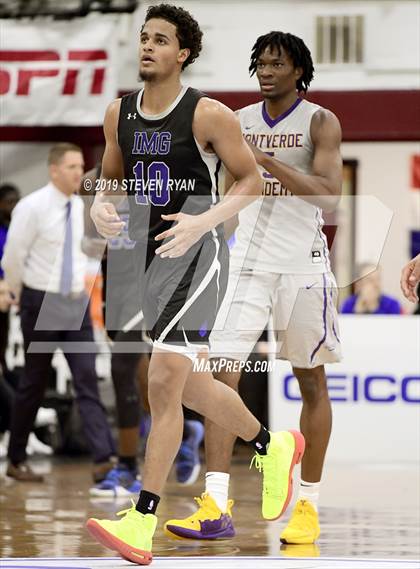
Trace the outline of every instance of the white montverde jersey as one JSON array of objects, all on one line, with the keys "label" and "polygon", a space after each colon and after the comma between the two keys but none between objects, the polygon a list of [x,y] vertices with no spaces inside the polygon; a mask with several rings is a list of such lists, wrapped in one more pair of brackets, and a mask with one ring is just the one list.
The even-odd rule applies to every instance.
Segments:
[{"label": "white montverde jersey", "polygon": [[[324,273],[330,270],[329,255],[327,241],[322,229],[324,223],[321,210],[298,197],[292,195],[290,191],[268,172],[260,168],[263,181],[263,196],[239,213],[239,226],[236,231],[236,242],[232,250],[231,262],[247,268],[278,273]],[[311,118],[320,106],[299,98],[287,111],[274,120],[267,113],[263,102],[248,106],[238,111],[242,131],[245,138],[263,151],[302,173],[312,174],[313,146],[310,134]]]}]

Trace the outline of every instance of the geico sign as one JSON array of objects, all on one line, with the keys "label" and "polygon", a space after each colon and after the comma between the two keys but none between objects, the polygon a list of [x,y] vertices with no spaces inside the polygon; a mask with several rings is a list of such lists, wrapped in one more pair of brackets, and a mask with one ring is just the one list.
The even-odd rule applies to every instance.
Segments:
[{"label": "geico sign", "polygon": [[62,95],[72,95],[76,94],[78,77],[82,68],[87,62],[95,64],[92,73],[90,88],[90,95],[102,95],[106,67],[107,55],[106,50],[68,50],[67,57],[62,58],[56,50],[0,50],[0,61],[2,65],[0,72],[0,95],[11,93],[20,96],[30,96],[31,81],[36,78],[57,77],[62,74]]},{"label": "geico sign", "polygon": [[[410,375],[402,377],[390,374],[327,374],[327,385],[331,401],[338,402],[354,402],[363,401],[373,403],[393,403],[399,401],[412,404],[420,403],[420,376]],[[294,375],[290,374],[284,377],[283,386],[283,393],[285,398],[290,401],[301,401],[301,398],[297,381]]]}]

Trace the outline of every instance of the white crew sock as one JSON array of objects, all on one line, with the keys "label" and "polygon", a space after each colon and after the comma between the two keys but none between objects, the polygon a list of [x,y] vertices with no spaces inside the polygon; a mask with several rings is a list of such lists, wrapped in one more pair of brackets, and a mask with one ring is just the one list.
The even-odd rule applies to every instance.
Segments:
[{"label": "white crew sock", "polygon": [[319,493],[320,487],[321,482],[312,483],[314,482],[306,482],[302,478],[300,482],[298,500],[304,499],[309,501],[314,507],[317,512],[318,510]]},{"label": "white crew sock", "polygon": [[224,513],[227,511],[228,495],[230,474],[221,472],[207,472],[205,476],[205,492],[209,494],[213,498],[220,510]]}]

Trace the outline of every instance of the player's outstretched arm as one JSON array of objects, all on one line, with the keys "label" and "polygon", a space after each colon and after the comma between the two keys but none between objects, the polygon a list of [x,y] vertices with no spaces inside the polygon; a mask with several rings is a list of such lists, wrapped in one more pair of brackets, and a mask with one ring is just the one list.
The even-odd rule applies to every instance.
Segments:
[{"label": "player's outstretched arm", "polygon": [[181,213],[161,216],[166,220],[178,221],[176,225],[156,237],[156,241],[169,237],[173,238],[157,249],[156,253],[164,257],[180,257],[204,234],[233,216],[261,195],[262,183],[255,160],[242,135],[239,122],[234,113],[219,102],[204,98],[198,103],[194,118],[193,129],[195,137],[204,148],[212,148],[225,165],[236,182],[226,196],[218,204],[202,214],[193,216]]},{"label": "player's outstretched arm", "polygon": [[333,211],[337,205],[342,192],[342,160],[340,152],[341,136],[341,129],[340,124],[336,116],[328,110],[320,109],[313,116],[311,124],[311,137],[314,145],[313,174],[303,174],[279,160],[266,154],[254,146],[250,146],[258,163],[285,186],[293,194],[327,211]]},{"label": "player's outstretched arm", "polygon": [[124,175],[122,154],[117,141],[117,132],[119,113],[121,100],[117,99],[108,106],[105,116],[104,123],[104,132],[106,144],[102,162],[101,182],[90,211],[91,217],[99,234],[104,237],[109,238],[119,234],[124,226],[116,211],[115,204],[121,200],[124,193],[120,188],[121,183]]},{"label": "player's outstretched arm", "polygon": [[420,280],[420,253],[402,268],[400,284],[402,292],[406,298],[412,302],[416,302],[419,300],[416,292],[416,288]]}]

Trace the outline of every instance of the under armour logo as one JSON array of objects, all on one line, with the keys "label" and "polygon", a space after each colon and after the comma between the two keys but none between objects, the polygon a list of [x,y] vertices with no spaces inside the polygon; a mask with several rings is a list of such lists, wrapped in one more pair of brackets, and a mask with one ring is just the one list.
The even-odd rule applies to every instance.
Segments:
[{"label": "under armour logo", "polygon": [[137,115],[137,113],[128,113],[127,118],[129,121],[131,118],[136,119]]}]

